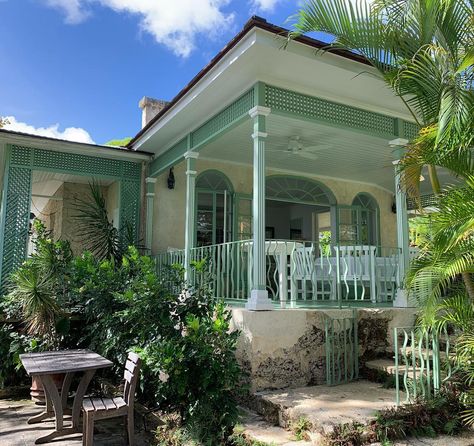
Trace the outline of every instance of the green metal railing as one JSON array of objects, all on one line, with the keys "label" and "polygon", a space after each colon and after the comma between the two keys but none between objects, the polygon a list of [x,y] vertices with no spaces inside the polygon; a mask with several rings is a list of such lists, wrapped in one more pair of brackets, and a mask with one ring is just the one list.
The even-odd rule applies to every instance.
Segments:
[{"label": "green metal railing", "polygon": [[351,317],[335,318],[326,317],[325,322],[325,339],[326,361],[326,384],[332,386],[342,384],[358,379],[359,372],[358,351],[358,325],[357,310],[354,309]]},{"label": "green metal railing", "polygon": [[441,384],[450,378],[452,374],[450,359],[450,340],[446,328],[439,332],[414,328],[405,328],[395,327],[394,332],[396,398],[396,405],[400,405],[400,393],[405,392],[405,404],[419,397],[430,399],[439,391]]},{"label": "green metal railing", "polygon": [[[288,302],[304,301],[313,302],[389,302],[394,299],[399,281],[398,274],[399,250],[394,248],[361,245],[353,246],[331,245],[313,242],[282,240],[267,240],[265,244],[266,254],[266,280],[269,296],[283,306]],[[214,296],[228,299],[247,300],[252,286],[253,241],[244,240],[195,248],[191,250],[191,260],[198,261],[206,259],[207,275],[211,282],[211,286]],[[184,250],[162,253],[156,256],[158,274],[166,274],[166,267],[174,263],[184,264]],[[197,284],[202,277],[194,275],[191,285]]]}]

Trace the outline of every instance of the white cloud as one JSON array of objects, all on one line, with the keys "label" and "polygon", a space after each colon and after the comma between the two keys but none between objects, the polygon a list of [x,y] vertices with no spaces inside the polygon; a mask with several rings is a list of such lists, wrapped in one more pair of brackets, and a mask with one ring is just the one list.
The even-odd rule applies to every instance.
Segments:
[{"label": "white cloud", "polygon": [[84,6],[84,0],[45,0],[47,5],[53,8],[59,9],[64,12],[65,16],[65,22],[69,24],[77,24],[81,23],[88,18],[90,14],[88,10]]},{"label": "white cloud", "polygon": [[280,2],[282,0],[253,0],[253,4],[258,10],[265,11],[273,11],[276,4]]},{"label": "white cloud", "polygon": [[[178,56],[187,57],[195,47],[197,34],[203,34],[211,37],[224,30],[228,29],[234,20],[234,13],[224,13],[223,9],[231,0],[97,0],[45,0],[47,5],[61,9],[66,15],[66,20],[70,23],[77,23],[85,19],[89,13],[88,7],[93,3],[98,3],[119,13],[128,13],[139,17],[141,29],[152,35],[157,42],[166,46]],[[258,0],[268,2],[271,0]]]},{"label": "white cloud", "polygon": [[30,134],[78,142],[94,144],[94,142],[89,133],[85,129],[74,127],[67,127],[62,132],[59,128],[59,124],[55,124],[48,127],[35,127],[26,123],[17,121],[17,120],[13,115],[5,117],[8,122],[3,128],[9,130]]}]

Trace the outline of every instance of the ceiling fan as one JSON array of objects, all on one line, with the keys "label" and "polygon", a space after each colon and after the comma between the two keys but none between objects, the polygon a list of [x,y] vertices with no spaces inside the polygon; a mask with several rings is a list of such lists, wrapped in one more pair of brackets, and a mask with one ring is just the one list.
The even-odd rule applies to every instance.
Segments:
[{"label": "ceiling fan", "polygon": [[291,155],[295,155],[311,160],[315,160],[319,157],[316,152],[327,149],[333,147],[327,144],[305,145],[301,140],[299,136],[293,136],[288,139],[287,145],[280,148],[269,148],[268,151],[283,154]]}]

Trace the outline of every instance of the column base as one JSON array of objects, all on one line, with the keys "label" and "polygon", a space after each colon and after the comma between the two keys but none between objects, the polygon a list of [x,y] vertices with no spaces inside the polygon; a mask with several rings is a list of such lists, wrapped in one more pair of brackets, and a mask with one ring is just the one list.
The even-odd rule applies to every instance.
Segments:
[{"label": "column base", "polygon": [[267,311],[275,309],[272,302],[268,297],[268,292],[265,290],[252,290],[251,295],[246,304],[245,305],[245,309],[253,311]]},{"label": "column base", "polygon": [[396,296],[393,302],[393,307],[398,308],[410,308],[415,307],[417,306],[416,302],[412,299],[409,298],[406,290],[402,289],[398,289],[396,293]]}]

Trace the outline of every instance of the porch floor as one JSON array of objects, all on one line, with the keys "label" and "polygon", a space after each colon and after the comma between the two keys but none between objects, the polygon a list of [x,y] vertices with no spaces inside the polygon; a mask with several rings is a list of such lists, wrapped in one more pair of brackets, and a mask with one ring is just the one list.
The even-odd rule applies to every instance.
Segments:
[{"label": "porch floor", "polygon": [[[370,301],[344,301],[340,302],[336,301],[322,301],[300,300],[295,301],[287,301],[285,307],[287,309],[295,308],[300,309],[331,309],[340,308],[344,309],[355,308],[393,308],[393,302],[381,302],[373,303]],[[226,303],[231,307],[236,308],[245,308],[246,300],[229,299],[225,299]],[[274,300],[272,301],[275,310],[283,308],[279,301]]]}]

